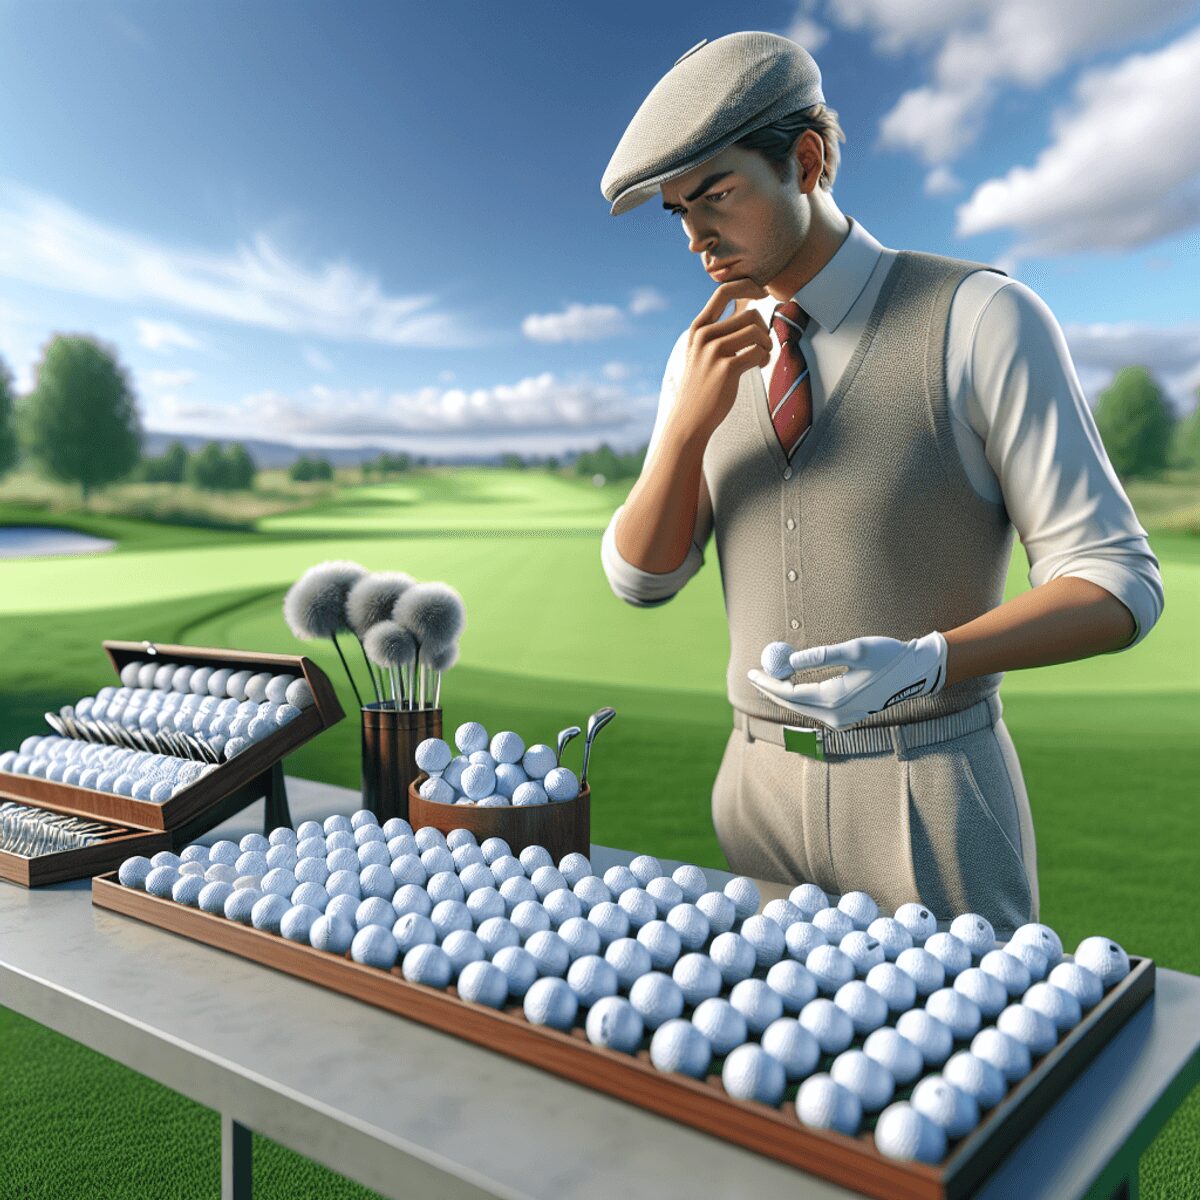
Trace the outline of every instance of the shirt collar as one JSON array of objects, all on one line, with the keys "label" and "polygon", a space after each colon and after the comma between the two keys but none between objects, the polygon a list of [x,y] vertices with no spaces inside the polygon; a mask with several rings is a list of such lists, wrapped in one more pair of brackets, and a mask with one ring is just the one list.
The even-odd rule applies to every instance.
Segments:
[{"label": "shirt collar", "polygon": [[[883,246],[853,218],[849,218],[849,233],[830,261],[807,283],[795,293],[794,298],[800,306],[824,331],[832,333],[841,323],[865,287],[883,252]],[[753,302],[769,323],[777,302],[772,296]]]}]

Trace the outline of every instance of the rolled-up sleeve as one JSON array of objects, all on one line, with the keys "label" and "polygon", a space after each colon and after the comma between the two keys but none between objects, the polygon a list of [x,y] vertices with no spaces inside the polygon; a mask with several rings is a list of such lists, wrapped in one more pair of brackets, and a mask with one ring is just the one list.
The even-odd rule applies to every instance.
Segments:
[{"label": "rolled-up sleeve", "polygon": [[1085,578],[1105,589],[1129,609],[1136,632],[1121,650],[1130,648],[1146,636],[1163,611],[1164,595],[1158,562],[1107,455],[1072,362],[1063,332],[1047,306],[1033,291],[1014,280],[998,290],[979,314],[970,358],[972,424],[980,423],[987,458],[1000,483],[1006,508],[1029,558],[1031,587],[1065,576]]},{"label": "rolled-up sleeve", "polygon": [[[669,601],[704,565],[703,549],[711,532],[712,516],[706,490],[702,482],[692,543],[683,562],[670,573],[653,573],[642,570],[624,559],[616,546],[615,529],[625,506],[617,508],[604,533],[601,545],[601,561],[612,591],[619,598],[637,607],[653,607]],[[669,356],[661,387],[655,423],[647,449],[646,462],[650,461],[656,449],[667,419],[676,401],[686,359],[688,329],[678,338]]]}]

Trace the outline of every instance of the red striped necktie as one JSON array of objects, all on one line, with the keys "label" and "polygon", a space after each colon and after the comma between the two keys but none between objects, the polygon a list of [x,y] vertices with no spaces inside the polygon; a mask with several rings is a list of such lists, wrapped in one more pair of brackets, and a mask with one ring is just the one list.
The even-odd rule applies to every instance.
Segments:
[{"label": "red striped necktie", "polygon": [[792,300],[775,307],[771,325],[781,349],[770,379],[768,402],[772,423],[781,446],[789,460],[810,428],[812,417],[811,387],[808,366],[798,343],[809,318],[796,301]]}]

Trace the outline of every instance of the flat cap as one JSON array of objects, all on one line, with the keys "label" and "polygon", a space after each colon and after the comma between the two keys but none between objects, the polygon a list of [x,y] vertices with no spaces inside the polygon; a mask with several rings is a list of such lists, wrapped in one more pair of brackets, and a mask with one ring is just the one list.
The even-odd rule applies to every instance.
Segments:
[{"label": "flat cap", "polygon": [[685,53],[657,83],[636,112],[614,152],[601,181],[602,194],[612,203],[612,215],[620,215],[652,197],[663,183],[689,171],[748,134],[780,118],[824,101],[819,68],[808,52],[789,38],[765,32],[741,32],[702,42]]}]

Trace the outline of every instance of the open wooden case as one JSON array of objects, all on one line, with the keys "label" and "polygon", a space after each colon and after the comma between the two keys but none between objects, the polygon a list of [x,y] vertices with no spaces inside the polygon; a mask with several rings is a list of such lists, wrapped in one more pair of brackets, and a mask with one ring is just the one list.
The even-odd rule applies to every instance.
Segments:
[{"label": "open wooden case", "polygon": [[179,848],[261,797],[266,799],[266,829],[289,823],[281,759],[342,718],[344,714],[328,676],[307,657],[141,642],[105,641],[103,645],[118,680],[123,667],[133,661],[159,659],[184,666],[224,667],[294,675],[307,681],[315,702],[295,718],[159,804],[38,777],[0,772],[0,800],[104,823],[112,827],[91,845],[28,857],[0,849],[0,878],[30,887],[112,871],[129,856]]}]

